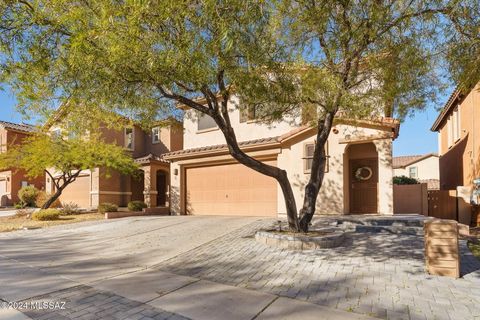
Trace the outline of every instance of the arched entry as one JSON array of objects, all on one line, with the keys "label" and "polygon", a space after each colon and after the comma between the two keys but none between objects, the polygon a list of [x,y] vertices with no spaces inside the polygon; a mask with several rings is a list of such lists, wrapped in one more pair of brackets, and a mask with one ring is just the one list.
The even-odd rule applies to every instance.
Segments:
[{"label": "arched entry", "polygon": [[350,213],[364,214],[369,213],[378,213],[378,156],[376,148],[373,143],[366,143],[362,144],[354,144],[348,146],[349,174],[349,200]]},{"label": "arched entry", "polygon": [[161,207],[166,206],[167,202],[167,196],[168,176],[166,172],[161,170],[158,170],[156,174],[156,179],[157,199],[157,206]]}]

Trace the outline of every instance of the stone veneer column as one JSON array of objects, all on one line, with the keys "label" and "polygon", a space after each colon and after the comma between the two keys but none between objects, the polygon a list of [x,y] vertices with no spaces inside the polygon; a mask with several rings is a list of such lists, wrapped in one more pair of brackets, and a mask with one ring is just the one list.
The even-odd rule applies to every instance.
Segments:
[{"label": "stone veneer column", "polygon": [[146,166],[141,169],[144,171],[144,201],[147,205],[150,208],[155,207],[157,206],[157,202],[156,177],[156,170],[153,170],[151,166]]},{"label": "stone veneer column", "polygon": [[393,215],[393,180],[392,153],[392,139],[382,139],[373,141],[376,147],[378,155],[378,173],[379,177],[378,186],[378,210],[379,214],[388,215]]}]

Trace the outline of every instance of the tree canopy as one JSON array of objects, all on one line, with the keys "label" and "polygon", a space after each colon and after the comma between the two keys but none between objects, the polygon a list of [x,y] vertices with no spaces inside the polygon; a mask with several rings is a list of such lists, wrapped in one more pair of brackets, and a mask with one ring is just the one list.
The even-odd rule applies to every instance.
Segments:
[{"label": "tree canopy", "polygon": [[27,138],[20,144],[9,146],[6,153],[0,153],[0,169],[7,169],[11,168],[15,170],[22,169],[32,178],[47,175],[56,187],[51,199],[44,204],[46,208],[60,196],[63,189],[76,180],[83,170],[94,169],[99,167],[104,168],[108,171],[113,170],[123,173],[134,173],[138,168],[129,154],[122,148],[116,145],[103,142],[100,138],[93,134],[88,137],[75,136],[64,140],[61,136],[38,133]]},{"label": "tree canopy", "polygon": [[[325,161],[324,146],[335,118],[341,115],[360,118],[392,116],[403,118],[415,110],[422,109],[435,98],[445,83],[440,74],[449,67],[456,82],[472,83],[478,79],[479,70],[468,65],[478,60],[478,26],[479,6],[468,1],[450,0],[393,0],[382,2],[371,0],[341,1],[314,1],[294,0],[262,1],[238,0],[166,1],[158,0],[121,2],[108,0],[73,2],[66,0],[9,0],[0,4],[0,43],[2,80],[10,84],[15,92],[22,110],[32,110],[44,114],[68,99],[68,110],[81,125],[85,116],[112,110],[147,122],[155,117],[176,114],[175,104],[182,104],[212,117],[225,137],[231,155],[241,163],[278,180],[285,197],[290,226],[306,230],[314,211],[317,196],[322,184]],[[307,185],[299,222],[293,193],[285,171],[258,161],[241,151],[229,116],[230,100],[234,92],[241,96],[241,103],[235,108],[254,106],[265,121],[281,121],[288,115],[299,117],[307,107],[311,110],[310,124],[318,128],[310,181]]]}]

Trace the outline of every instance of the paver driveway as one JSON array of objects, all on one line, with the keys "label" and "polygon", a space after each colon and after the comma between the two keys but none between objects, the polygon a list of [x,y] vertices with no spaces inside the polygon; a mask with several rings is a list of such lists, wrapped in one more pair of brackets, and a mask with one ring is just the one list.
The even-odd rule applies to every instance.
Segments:
[{"label": "paver driveway", "polygon": [[[299,312],[307,310],[317,318],[333,319],[329,312],[338,309],[337,319],[358,319],[363,314],[385,319],[474,319],[480,316],[480,264],[464,250],[463,259],[463,279],[456,280],[425,275],[423,271],[423,238],[416,236],[360,233],[350,235],[343,247],[312,252],[295,252],[273,249],[255,242],[253,234],[258,229],[274,222],[268,219],[221,217],[144,217],[57,227],[49,229],[0,234],[0,298],[6,301],[17,301],[34,297],[37,301],[67,299],[70,308],[65,311],[25,311],[29,317],[47,319],[138,319],[142,318],[167,319],[247,319],[279,319],[286,314],[285,319],[307,319],[308,314]],[[302,306],[297,301],[310,302]],[[246,304],[249,308],[235,308]]]}]

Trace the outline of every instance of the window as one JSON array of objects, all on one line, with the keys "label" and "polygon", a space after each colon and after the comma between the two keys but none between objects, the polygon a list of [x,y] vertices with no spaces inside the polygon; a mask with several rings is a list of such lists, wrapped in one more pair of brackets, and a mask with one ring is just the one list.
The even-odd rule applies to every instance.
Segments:
[{"label": "window", "polygon": [[160,141],[160,127],[154,127],[152,130],[152,143],[159,143]]},{"label": "window", "polygon": [[409,170],[409,177],[412,178],[417,178],[417,167],[410,167]]},{"label": "window", "polygon": [[460,118],[459,107],[456,107],[450,116],[447,121],[448,137],[448,145],[449,147],[453,145],[457,141],[461,138],[460,131]]},{"label": "window", "polygon": [[[312,143],[306,143],[304,146],[304,173],[310,173],[312,167],[315,148],[315,142],[310,142]],[[325,168],[324,172],[328,172],[329,168],[328,144],[328,141],[325,145],[325,153],[326,157]]]},{"label": "window", "polygon": [[197,116],[198,122],[198,131],[201,131],[210,129],[217,128],[217,126],[213,118],[208,115],[199,113]]},{"label": "window", "polygon": [[29,181],[21,181],[21,187],[24,188],[22,187],[27,187],[29,185],[28,182]]},{"label": "window", "polygon": [[59,139],[57,138],[62,138],[62,130],[59,128],[55,129],[54,129],[51,134],[53,138]]},{"label": "window", "polygon": [[132,150],[133,150],[134,144],[134,133],[133,128],[125,128],[125,148]]},{"label": "window", "polygon": [[261,105],[254,105],[246,107],[240,109],[240,123],[243,123],[249,121],[253,121],[258,120],[262,117],[260,111]]}]

